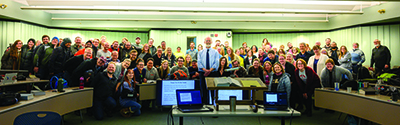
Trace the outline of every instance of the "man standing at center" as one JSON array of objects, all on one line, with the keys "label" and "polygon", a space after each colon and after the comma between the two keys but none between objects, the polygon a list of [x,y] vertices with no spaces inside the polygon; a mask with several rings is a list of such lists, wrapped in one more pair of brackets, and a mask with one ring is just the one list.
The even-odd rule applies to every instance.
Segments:
[{"label": "man standing at center", "polygon": [[198,60],[198,66],[200,74],[200,83],[201,89],[203,93],[203,100],[204,102],[208,102],[208,93],[206,89],[205,77],[214,77],[218,76],[217,70],[219,66],[219,54],[216,50],[211,48],[212,40],[210,37],[206,37],[204,43],[206,46],[206,48],[199,52],[198,55],[197,59],[201,59],[202,60]]},{"label": "man standing at center", "polygon": [[133,44],[134,48],[136,49],[139,54],[140,54],[143,47],[143,45],[139,43],[141,43],[141,41],[140,37],[138,37],[135,39],[135,43],[137,44]]}]

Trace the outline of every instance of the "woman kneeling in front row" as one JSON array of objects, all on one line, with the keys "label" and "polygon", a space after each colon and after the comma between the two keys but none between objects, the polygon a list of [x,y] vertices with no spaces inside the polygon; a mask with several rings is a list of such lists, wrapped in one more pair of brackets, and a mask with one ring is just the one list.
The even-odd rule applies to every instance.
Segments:
[{"label": "woman kneeling in front row", "polygon": [[117,93],[121,94],[120,95],[119,98],[119,102],[120,104],[123,108],[120,112],[123,116],[128,117],[132,114],[136,116],[140,115],[141,113],[140,108],[141,110],[141,105],[138,103],[136,99],[139,95],[135,89],[136,83],[133,70],[132,69],[128,69],[124,77],[124,79],[123,83],[118,83],[116,89]]}]

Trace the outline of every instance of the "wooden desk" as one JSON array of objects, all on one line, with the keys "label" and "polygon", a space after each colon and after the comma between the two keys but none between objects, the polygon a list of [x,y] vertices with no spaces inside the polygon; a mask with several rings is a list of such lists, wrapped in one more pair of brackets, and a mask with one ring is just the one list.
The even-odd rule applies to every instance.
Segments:
[{"label": "wooden desk", "polygon": [[[259,108],[257,112],[256,113],[252,111],[249,107],[250,106],[237,105],[237,111],[233,112],[230,112],[229,110],[229,106],[225,105],[221,105],[221,110],[219,111],[214,110],[213,112],[199,112],[187,113],[183,113],[176,108],[173,109],[172,114],[174,116],[179,117],[179,124],[182,125],[183,125],[183,117],[204,117],[206,116],[211,117],[215,116],[222,117],[232,117],[251,116],[256,116],[254,117],[262,116],[266,117],[267,116],[275,116],[282,117],[281,120],[281,124],[284,125],[285,123],[285,116],[299,116],[302,114],[301,113],[297,111],[292,109],[289,111],[267,111],[263,109]],[[215,108],[211,105],[207,107],[210,107]]]},{"label": "wooden desk", "polygon": [[55,92],[51,92],[51,90],[46,91],[46,95],[34,96],[34,99],[25,101],[21,101],[18,103],[10,106],[0,107],[0,120],[2,125],[12,125],[15,118],[20,115],[28,112],[37,111],[50,111],[58,113],[62,115],[78,110],[88,108],[92,106],[93,96],[93,88],[86,88],[83,90],[72,90],[72,88],[68,88],[62,93]]},{"label": "wooden desk", "polygon": [[3,84],[1,81],[0,86],[0,87],[5,86],[17,85],[24,84],[39,83],[45,83],[50,81],[48,80],[38,80],[40,79],[36,80],[32,80],[29,79],[25,80],[21,80],[11,84]]},{"label": "wooden desk", "polygon": [[253,80],[257,81],[260,85],[262,87],[219,87],[215,86],[214,79],[209,77],[210,78],[205,78],[206,80],[207,89],[210,90],[214,90],[214,96],[213,101],[216,106],[216,110],[218,111],[219,109],[219,105],[229,105],[229,101],[225,100],[218,100],[218,90],[250,90],[251,94],[251,100],[243,100],[237,101],[237,105],[257,105],[255,101],[258,94],[256,94],[256,90],[266,90],[268,89],[266,85],[262,82],[260,78],[232,78],[236,80],[237,80],[243,85],[241,81],[244,80]]},{"label": "wooden desk", "polygon": [[315,89],[315,105],[318,107],[329,109],[341,112],[359,117],[380,124],[396,124],[400,123],[400,119],[397,117],[400,111],[400,102],[389,102],[390,98],[389,96],[379,95],[363,95],[357,94],[354,90],[350,93],[345,92],[345,90],[336,91],[324,89]]},{"label": "wooden desk", "polygon": [[156,83],[141,83],[143,84],[138,84],[139,88],[139,99],[142,100],[155,100],[156,98]]}]

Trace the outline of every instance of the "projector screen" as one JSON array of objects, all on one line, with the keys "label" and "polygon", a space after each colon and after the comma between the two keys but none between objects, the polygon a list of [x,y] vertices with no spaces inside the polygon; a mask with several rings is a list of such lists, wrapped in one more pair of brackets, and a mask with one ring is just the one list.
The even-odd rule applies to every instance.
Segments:
[{"label": "projector screen", "polygon": [[157,93],[158,91],[157,98],[158,104],[162,106],[168,106],[177,105],[176,94],[176,90],[179,89],[195,89],[195,80],[163,80],[157,83]]}]

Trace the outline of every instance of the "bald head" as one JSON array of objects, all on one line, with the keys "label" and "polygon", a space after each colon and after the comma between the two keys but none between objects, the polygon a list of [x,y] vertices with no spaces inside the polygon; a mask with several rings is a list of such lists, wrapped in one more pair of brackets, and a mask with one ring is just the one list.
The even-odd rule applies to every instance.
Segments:
[{"label": "bald head", "polygon": [[212,40],[212,38],[210,37],[206,37],[204,41],[205,44],[207,49],[210,48],[211,48]]}]

